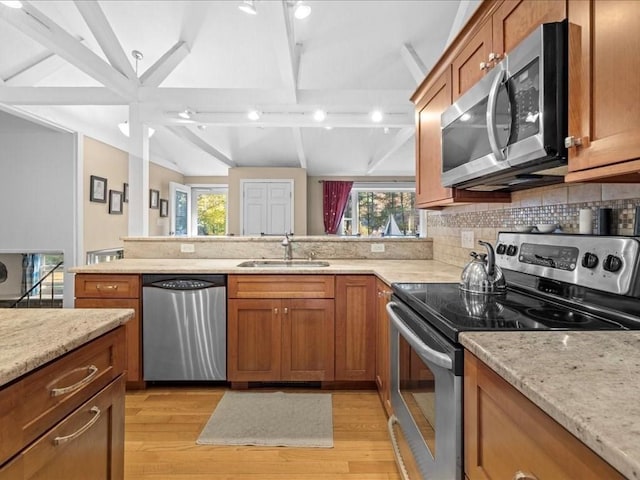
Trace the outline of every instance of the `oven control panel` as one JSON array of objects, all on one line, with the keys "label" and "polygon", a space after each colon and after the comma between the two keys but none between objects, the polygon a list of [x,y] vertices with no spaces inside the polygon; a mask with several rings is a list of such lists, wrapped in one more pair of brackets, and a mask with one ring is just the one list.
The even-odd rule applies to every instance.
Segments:
[{"label": "oven control panel", "polygon": [[495,248],[496,264],[502,268],[569,283],[594,289],[624,295],[640,295],[640,240],[632,237],[559,234],[547,234],[500,232]]}]

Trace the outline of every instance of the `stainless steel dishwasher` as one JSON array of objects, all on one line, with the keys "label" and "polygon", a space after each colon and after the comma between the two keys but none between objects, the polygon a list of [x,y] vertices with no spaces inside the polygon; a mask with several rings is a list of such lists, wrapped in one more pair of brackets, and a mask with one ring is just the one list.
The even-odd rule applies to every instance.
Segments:
[{"label": "stainless steel dishwasher", "polygon": [[181,275],[149,274],[143,276],[143,369],[145,381],[201,381],[226,379],[226,275]]}]

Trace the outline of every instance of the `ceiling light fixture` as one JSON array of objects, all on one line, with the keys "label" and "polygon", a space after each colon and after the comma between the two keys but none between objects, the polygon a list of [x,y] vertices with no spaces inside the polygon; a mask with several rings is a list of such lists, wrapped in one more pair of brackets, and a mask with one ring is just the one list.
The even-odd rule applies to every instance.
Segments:
[{"label": "ceiling light fixture", "polygon": [[254,4],[254,0],[243,0],[238,7],[239,9],[245,13],[252,15],[256,15],[257,11]]},{"label": "ceiling light fixture", "polygon": [[19,9],[23,7],[23,5],[21,1],[15,0],[8,0],[4,1],[0,1],[0,3],[10,8],[17,9]]},{"label": "ceiling light fixture", "polygon": [[250,110],[247,115],[250,120],[255,121],[259,120],[261,116],[260,112],[259,112],[256,110]]},{"label": "ceiling light fixture", "polygon": [[[122,134],[128,137],[130,136],[130,132],[129,128],[128,121],[125,121],[118,124],[118,127]],[[155,132],[155,129],[148,127],[149,133],[149,137],[153,136]]]},{"label": "ceiling light fixture", "polygon": [[311,7],[303,2],[304,1],[300,0],[295,3],[294,10],[294,14],[295,18],[300,19],[304,19],[308,17],[310,15],[311,11]]},{"label": "ceiling light fixture", "polygon": [[325,111],[321,110],[316,110],[313,115],[314,120],[318,122],[323,122],[326,118],[327,115]]},{"label": "ceiling light fixture", "polygon": [[183,111],[179,112],[178,115],[181,118],[186,119],[190,119],[194,112],[190,110],[188,108]]},{"label": "ceiling light fixture", "polygon": [[371,120],[374,122],[378,123],[382,121],[383,119],[383,113],[379,110],[374,110],[371,114]]}]

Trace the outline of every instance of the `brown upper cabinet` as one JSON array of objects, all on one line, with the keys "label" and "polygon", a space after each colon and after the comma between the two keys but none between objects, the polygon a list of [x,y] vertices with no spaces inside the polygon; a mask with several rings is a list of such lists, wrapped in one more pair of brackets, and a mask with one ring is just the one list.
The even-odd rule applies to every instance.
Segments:
[{"label": "brown upper cabinet", "polygon": [[640,2],[615,0],[588,1],[580,0],[568,0],[568,15],[570,26],[569,67],[569,140],[573,146],[569,148],[569,173],[564,179],[568,182],[596,181],[601,182],[640,182],[640,87],[640,57],[637,52],[640,41]]}]

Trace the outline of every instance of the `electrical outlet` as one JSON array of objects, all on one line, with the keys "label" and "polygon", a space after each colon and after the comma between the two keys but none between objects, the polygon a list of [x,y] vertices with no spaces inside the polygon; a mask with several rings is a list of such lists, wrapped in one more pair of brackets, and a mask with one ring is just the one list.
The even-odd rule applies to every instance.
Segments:
[{"label": "electrical outlet", "polygon": [[375,252],[380,253],[385,251],[385,245],[382,243],[372,243],[371,246],[371,252]]},{"label": "electrical outlet", "polygon": [[463,230],[461,233],[461,246],[464,248],[474,248],[474,231],[472,230]]},{"label": "electrical outlet", "polygon": [[181,244],[180,245],[180,249],[181,253],[194,253],[195,251],[195,245],[193,244],[189,244],[183,243]]}]

